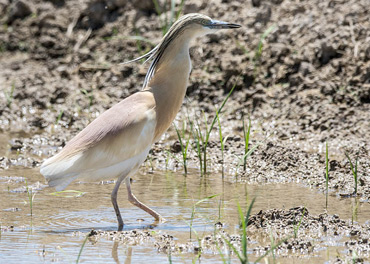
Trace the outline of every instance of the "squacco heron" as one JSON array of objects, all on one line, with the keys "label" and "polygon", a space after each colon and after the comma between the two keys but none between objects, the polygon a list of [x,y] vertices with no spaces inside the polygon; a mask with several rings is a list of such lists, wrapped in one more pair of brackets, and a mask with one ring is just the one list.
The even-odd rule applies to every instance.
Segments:
[{"label": "squacco heron", "polygon": [[115,186],[111,194],[111,199],[118,221],[118,230],[122,230],[124,224],[121,215],[117,202],[117,195],[121,182],[125,181],[129,201],[154,217],[156,221],[163,222],[164,218],[158,213],[139,201],[132,193],[130,179],[145,160],[153,143],[159,140],[161,136],[170,126],[181,106],[185,95],[191,68],[191,62],[189,52],[191,41],[200,36],[215,32],[220,29],[240,28],[240,25],[214,20],[207,16],[199,14],[189,14],[183,16],[175,22],[157,46],[149,52],[133,61],[144,58],[153,59],[145,78],[142,90],[133,94],[107,110],[69,141],[63,149],[56,155],[46,160],[41,166],[40,172],[46,179],[50,187],[55,187],[58,192],[64,189],[74,180],[89,181],[99,181],[117,178]]}]

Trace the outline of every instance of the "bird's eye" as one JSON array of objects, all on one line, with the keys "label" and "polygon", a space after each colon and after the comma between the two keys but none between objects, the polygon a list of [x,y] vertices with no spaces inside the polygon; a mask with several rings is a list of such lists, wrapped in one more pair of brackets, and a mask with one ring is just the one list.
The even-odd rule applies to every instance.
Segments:
[{"label": "bird's eye", "polygon": [[211,21],[206,19],[201,19],[200,23],[201,21],[201,25],[205,26],[209,26],[211,23]]}]

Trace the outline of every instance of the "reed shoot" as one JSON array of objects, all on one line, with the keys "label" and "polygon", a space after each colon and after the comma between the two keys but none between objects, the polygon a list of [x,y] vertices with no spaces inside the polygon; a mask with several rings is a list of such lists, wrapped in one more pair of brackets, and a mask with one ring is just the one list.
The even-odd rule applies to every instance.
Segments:
[{"label": "reed shoot", "polygon": [[187,174],[187,159],[188,149],[190,141],[190,136],[189,134],[187,138],[184,143],[184,140],[186,136],[186,122],[183,122],[182,128],[181,131],[178,129],[175,123],[174,124],[175,129],[177,134],[181,149],[182,157],[182,161],[184,169],[185,174]]},{"label": "reed shoot", "polygon": [[249,116],[249,121],[248,128],[246,131],[244,118],[243,116],[243,128],[244,144],[245,148],[244,149],[243,168],[244,172],[246,169],[246,164],[247,156],[246,154],[248,153],[249,147],[250,132],[251,128],[251,120]]},{"label": "reed shoot", "polygon": [[353,164],[350,158],[348,153],[346,151],[345,154],[350,164],[351,169],[354,179],[355,186],[354,191],[354,195],[357,196],[358,178],[357,172],[358,162],[358,158],[356,158],[355,165],[354,167]]}]

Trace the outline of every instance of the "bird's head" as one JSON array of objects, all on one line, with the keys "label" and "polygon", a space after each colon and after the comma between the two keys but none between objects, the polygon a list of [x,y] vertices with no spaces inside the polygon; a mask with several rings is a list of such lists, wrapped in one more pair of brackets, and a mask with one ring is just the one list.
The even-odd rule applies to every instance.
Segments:
[{"label": "bird's head", "polygon": [[180,17],[170,28],[159,44],[156,47],[146,54],[126,63],[137,61],[144,58],[148,58],[146,61],[153,59],[150,66],[142,87],[146,87],[153,76],[158,65],[163,61],[163,57],[166,52],[168,53],[169,47],[178,47],[180,46],[188,48],[191,40],[204,35],[214,33],[221,29],[229,29],[240,28],[241,26],[237,24],[214,20],[207,16],[197,13],[192,13]]},{"label": "bird's head", "polygon": [[191,13],[193,14],[188,14],[181,17],[174,23],[164,38],[172,36],[173,37],[178,37],[182,35],[186,35],[186,37],[193,38],[201,36],[208,34],[213,33],[221,29],[230,29],[242,27],[240,25],[211,19],[211,18],[205,15],[200,14],[196,13]]}]

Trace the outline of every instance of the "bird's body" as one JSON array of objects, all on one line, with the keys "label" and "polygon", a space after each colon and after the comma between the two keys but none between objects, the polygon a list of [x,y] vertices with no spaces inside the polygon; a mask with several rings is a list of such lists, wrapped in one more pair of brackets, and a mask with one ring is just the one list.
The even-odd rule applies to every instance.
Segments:
[{"label": "bird's body", "polygon": [[76,136],[55,156],[45,161],[40,170],[48,181],[50,186],[55,187],[59,191],[64,189],[71,182],[77,178],[84,181],[98,181],[116,178],[126,170],[130,171],[144,161],[149,151],[151,145],[154,139],[154,134],[156,122],[155,103],[151,92],[139,92],[127,98],[106,111],[91,123]]},{"label": "bird's body", "polygon": [[[116,200],[118,189],[124,179],[128,190],[129,201],[141,208],[159,220],[163,219],[159,214],[138,201],[131,191],[129,178],[134,174],[140,165],[146,158],[152,144],[158,140],[171,124],[179,110],[185,95],[191,67],[189,52],[190,41],[200,35],[209,33],[210,29],[203,27],[200,22],[208,21],[212,22],[211,18],[198,14],[192,14],[183,17],[182,21],[175,23],[159,45],[149,53],[153,60],[145,80],[143,90],[128,97],[112,107],[97,118],[70,141],[66,145],[59,153],[42,164],[40,171],[48,181],[49,185],[54,187],[59,191],[65,189],[73,180],[78,179],[84,181],[98,181],[117,178],[117,182],[112,194],[112,202],[117,215],[120,230],[123,228],[123,223]],[[199,23],[194,23],[192,30],[186,30],[197,18]],[[239,27],[237,25],[224,23],[231,28]]]}]

